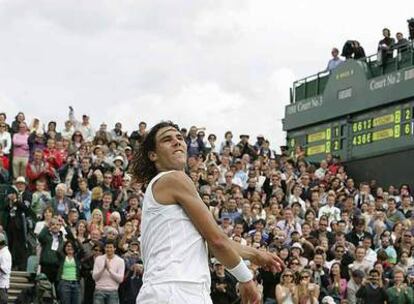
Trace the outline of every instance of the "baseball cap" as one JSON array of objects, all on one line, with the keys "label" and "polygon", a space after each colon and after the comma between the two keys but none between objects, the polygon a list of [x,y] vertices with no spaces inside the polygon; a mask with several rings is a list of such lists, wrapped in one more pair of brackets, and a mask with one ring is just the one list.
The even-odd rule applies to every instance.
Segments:
[{"label": "baseball cap", "polygon": [[334,299],[330,296],[325,296],[322,300],[322,304],[335,304],[335,303]]},{"label": "baseball cap", "polygon": [[225,214],[221,217],[221,220],[230,220],[231,222],[231,217],[229,215]]},{"label": "baseball cap", "polygon": [[117,156],[113,159],[113,163],[115,163],[115,161],[122,161],[120,162],[124,163],[124,160],[122,156],[119,155]]},{"label": "baseball cap", "polygon": [[303,253],[303,249],[300,243],[296,242],[289,248],[293,249],[295,248],[300,249],[301,253]]},{"label": "baseball cap", "polygon": [[15,184],[20,183],[28,184],[27,183],[25,177],[21,176],[20,176],[16,178],[15,183]]},{"label": "baseball cap", "polygon": [[130,242],[130,245],[137,244],[135,245],[139,245],[140,244],[138,240],[138,239],[135,238],[131,240],[133,241]]}]

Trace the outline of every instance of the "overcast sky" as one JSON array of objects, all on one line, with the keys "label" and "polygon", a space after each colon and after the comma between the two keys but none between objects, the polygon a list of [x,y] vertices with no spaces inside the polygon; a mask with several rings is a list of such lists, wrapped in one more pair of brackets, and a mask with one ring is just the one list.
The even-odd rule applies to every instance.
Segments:
[{"label": "overcast sky", "polygon": [[193,125],[207,128],[207,133],[214,132],[221,141],[225,130],[233,130],[235,134],[246,133],[255,136],[262,133],[276,146],[284,143],[281,120],[284,114],[284,106],[289,103],[289,90],[294,80],[313,74],[325,68],[333,46],[341,47],[347,39],[358,39],[368,54],[374,53],[383,27],[390,27],[393,37],[398,30],[407,35],[407,19],[414,16],[414,1],[394,1],[387,4],[379,1],[355,1],[337,2],[300,0],[288,1],[264,0],[225,0],[221,1],[199,0],[123,0],[86,0],[72,1],[0,0],[0,111],[6,111],[10,119],[19,110],[24,111],[29,118],[38,117],[43,121],[58,120],[60,127],[67,116],[67,107],[72,104],[79,117],[84,113],[89,114],[96,129],[103,120],[112,127],[116,121],[121,121],[127,130],[135,129],[139,121],[144,120],[151,124],[163,120],[170,119],[186,127]]}]

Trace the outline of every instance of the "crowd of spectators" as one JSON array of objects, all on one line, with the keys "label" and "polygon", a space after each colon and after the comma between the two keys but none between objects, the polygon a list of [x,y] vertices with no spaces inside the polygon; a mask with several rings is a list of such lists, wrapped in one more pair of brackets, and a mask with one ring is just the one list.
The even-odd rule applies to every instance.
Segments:
[{"label": "crowd of spectators", "polygon": [[[373,180],[356,184],[338,158],[329,154],[318,164],[308,162],[302,147],[289,151],[283,146],[280,154],[271,149],[269,141],[260,134],[253,142],[248,134],[241,134],[239,140],[235,140],[231,131],[227,131],[221,141],[215,134],[206,135],[206,129],[191,128],[182,130],[188,146],[188,172],[203,200],[222,229],[233,241],[278,254],[286,264],[282,274],[247,263],[263,296],[263,303],[386,303],[413,303],[414,265],[414,227],[413,198],[409,185],[389,185],[382,187]],[[36,270],[56,286],[61,303],[134,303],[142,283],[143,269],[140,253],[140,237],[141,203],[146,186],[135,182],[127,171],[134,153],[148,130],[144,121],[129,136],[118,122],[111,131],[103,122],[96,133],[87,114],[78,121],[71,107],[69,117],[61,130],[53,120],[44,127],[39,119],[27,124],[23,113],[18,113],[10,125],[5,113],[0,113],[0,178],[6,193],[1,200],[0,230],[4,231],[12,257],[14,270],[25,270],[35,259],[40,263]],[[213,256],[211,262],[211,296],[214,304],[238,303],[237,282]]]}]

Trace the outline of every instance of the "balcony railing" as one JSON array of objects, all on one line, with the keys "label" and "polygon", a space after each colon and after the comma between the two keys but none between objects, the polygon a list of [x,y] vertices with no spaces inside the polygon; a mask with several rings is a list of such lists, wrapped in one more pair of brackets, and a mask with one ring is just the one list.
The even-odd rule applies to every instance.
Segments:
[{"label": "balcony railing", "polygon": [[[392,56],[388,56],[382,60],[379,59],[378,53],[357,60],[367,63],[367,79],[376,77],[409,67],[414,65],[414,41],[410,41],[409,44],[396,48],[392,52]],[[317,96],[323,93],[331,73],[326,70],[296,81],[294,83],[290,98],[291,103]],[[346,60],[345,62],[342,64],[346,64]]]}]

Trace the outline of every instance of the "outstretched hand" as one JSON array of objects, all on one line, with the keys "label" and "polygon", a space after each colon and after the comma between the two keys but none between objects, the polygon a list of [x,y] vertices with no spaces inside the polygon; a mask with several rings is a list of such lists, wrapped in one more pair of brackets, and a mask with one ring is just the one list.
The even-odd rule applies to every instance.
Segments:
[{"label": "outstretched hand", "polygon": [[284,264],[280,257],[276,255],[276,253],[267,252],[265,251],[257,250],[256,254],[255,255],[251,260],[253,263],[264,268],[266,270],[268,270],[274,272],[282,272],[284,268]]}]

